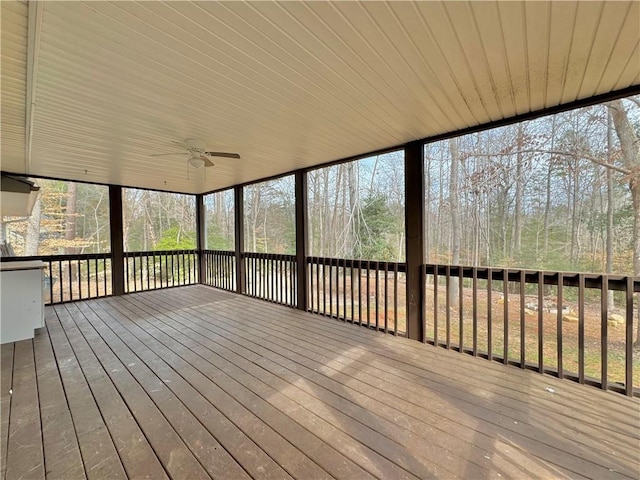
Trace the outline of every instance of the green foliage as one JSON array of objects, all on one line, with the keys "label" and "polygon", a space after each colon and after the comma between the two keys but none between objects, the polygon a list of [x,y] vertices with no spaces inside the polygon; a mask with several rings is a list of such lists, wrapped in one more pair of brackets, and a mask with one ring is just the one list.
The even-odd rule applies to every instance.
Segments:
[{"label": "green foliage", "polygon": [[179,226],[176,225],[164,231],[162,236],[153,249],[156,251],[173,250],[184,250],[195,249],[196,243],[195,233],[192,231],[185,232],[181,230]]},{"label": "green foliage", "polygon": [[391,261],[395,259],[395,253],[388,240],[389,235],[394,233],[396,226],[394,217],[387,203],[385,196],[381,194],[374,194],[365,198],[363,207],[361,213],[361,219],[357,227],[357,235],[360,240],[356,255],[360,259]]}]

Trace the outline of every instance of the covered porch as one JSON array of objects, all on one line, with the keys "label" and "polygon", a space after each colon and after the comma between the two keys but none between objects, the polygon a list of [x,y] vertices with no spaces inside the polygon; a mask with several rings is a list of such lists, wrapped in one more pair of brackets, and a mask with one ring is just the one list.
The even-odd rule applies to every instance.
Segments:
[{"label": "covered porch", "polygon": [[[2,469],[7,478],[232,478],[636,478],[640,466],[638,458],[637,400],[474,358],[304,312],[204,286],[187,286],[46,307],[46,328],[38,331],[35,339],[2,346]],[[13,384],[13,401],[6,401]]]}]

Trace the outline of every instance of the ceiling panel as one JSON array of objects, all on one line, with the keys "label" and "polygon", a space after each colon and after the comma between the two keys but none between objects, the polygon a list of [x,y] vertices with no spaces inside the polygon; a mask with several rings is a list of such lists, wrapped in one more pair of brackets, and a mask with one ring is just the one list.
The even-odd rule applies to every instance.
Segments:
[{"label": "ceiling panel", "polygon": [[[42,2],[38,18],[32,16],[29,38],[29,8],[25,2],[2,1],[2,169],[11,172],[196,193],[216,189],[521,114],[632,86],[639,83],[640,3],[631,2]],[[215,167],[203,170],[188,169],[186,154],[153,158],[149,154],[176,152],[171,141],[194,137],[203,139],[211,150],[240,152],[242,160],[214,159]],[[27,88],[32,82],[35,101],[32,130],[26,131]],[[35,53],[34,74],[27,82],[27,49]]]},{"label": "ceiling panel", "polygon": [[26,2],[0,2],[0,57],[1,61],[0,76],[0,116],[2,120],[0,140],[0,165],[4,170],[23,171],[25,167],[26,113],[27,42],[28,7]]}]

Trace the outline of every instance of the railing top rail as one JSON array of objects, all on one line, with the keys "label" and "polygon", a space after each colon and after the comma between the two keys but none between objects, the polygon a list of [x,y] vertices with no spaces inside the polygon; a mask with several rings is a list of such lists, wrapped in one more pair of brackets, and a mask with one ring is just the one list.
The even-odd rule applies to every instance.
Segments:
[{"label": "railing top rail", "polygon": [[212,254],[224,256],[235,256],[235,251],[227,250],[203,249],[202,252],[208,254]]},{"label": "railing top rail", "polygon": [[242,252],[242,258],[251,258],[262,259],[277,260],[281,260],[296,261],[296,255],[286,254],[262,253],[255,252]]},{"label": "railing top rail", "polygon": [[546,285],[557,285],[561,274],[563,286],[578,287],[581,277],[585,282],[585,288],[601,289],[603,275],[607,277],[609,290],[626,291],[627,279],[631,278],[634,285],[634,292],[640,292],[640,277],[606,274],[565,272],[512,268],[508,267],[477,267],[458,265],[430,264],[424,264],[425,274],[432,274],[436,272],[440,275],[445,275],[448,268],[451,276],[459,277],[461,269],[463,278],[472,278],[474,270],[478,279],[487,279],[490,271],[493,280],[504,281],[504,272],[508,272],[508,281],[519,282],[523,273],[526,283],[537,284],[540,273]]},{"label": "railing top rail", "polygon": [[41,261],[57,261],[80,260],[102,259],[107,258],[111,258],[111,252],[107,252],[103,253],[95,253],[73,254],[42,255],[28,256],[0,257],[0,262],[12,262],[38,260]]},{"label": "railing top rail", "polygon": [[178,250],[167,250],[145,251],[132,251],[124,252],[125,257],[131,256],[150,255],[162,255],[183,254],[187,253],[192,254],[198,253],[196,249],[182,249]]},{"label": "railing top rail", "polygon": [[359,267],[372,269],[373,270],[385,270],[402,272],[406,272],[406,264],[404,263],[372,260],[350,259],[325,257],[307,256],[307,264],[325,264],[334,266],[350,268],[350,267],[359,268]]}]

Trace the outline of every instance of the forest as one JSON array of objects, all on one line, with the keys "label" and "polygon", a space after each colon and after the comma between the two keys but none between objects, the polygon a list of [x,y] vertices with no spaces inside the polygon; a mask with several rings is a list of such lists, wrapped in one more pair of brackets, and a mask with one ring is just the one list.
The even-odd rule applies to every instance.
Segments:
[{"label": "forest", "polygon": [[[640,101],[634,97],[428,144],[424,146],[426,262],[539,269],[639,274],[640,194],[638,140],[640,129]],[[404,172],[402,151],[308,171],[309,255],[404,262]],[[41,194],[29,219],[2,218],[2,234],[17,255],[109,252],[108,187],[40,179]],[[195,248],[195,201],[193,196],[124,188],[123,193],[125,251],[167,250]],[[294,188],[293,175],[244,187],[245,250],[254,252],[295,253]],[[234,249],[234,213],[233,192],[229,190],[205,196],[207,249]]]}]

